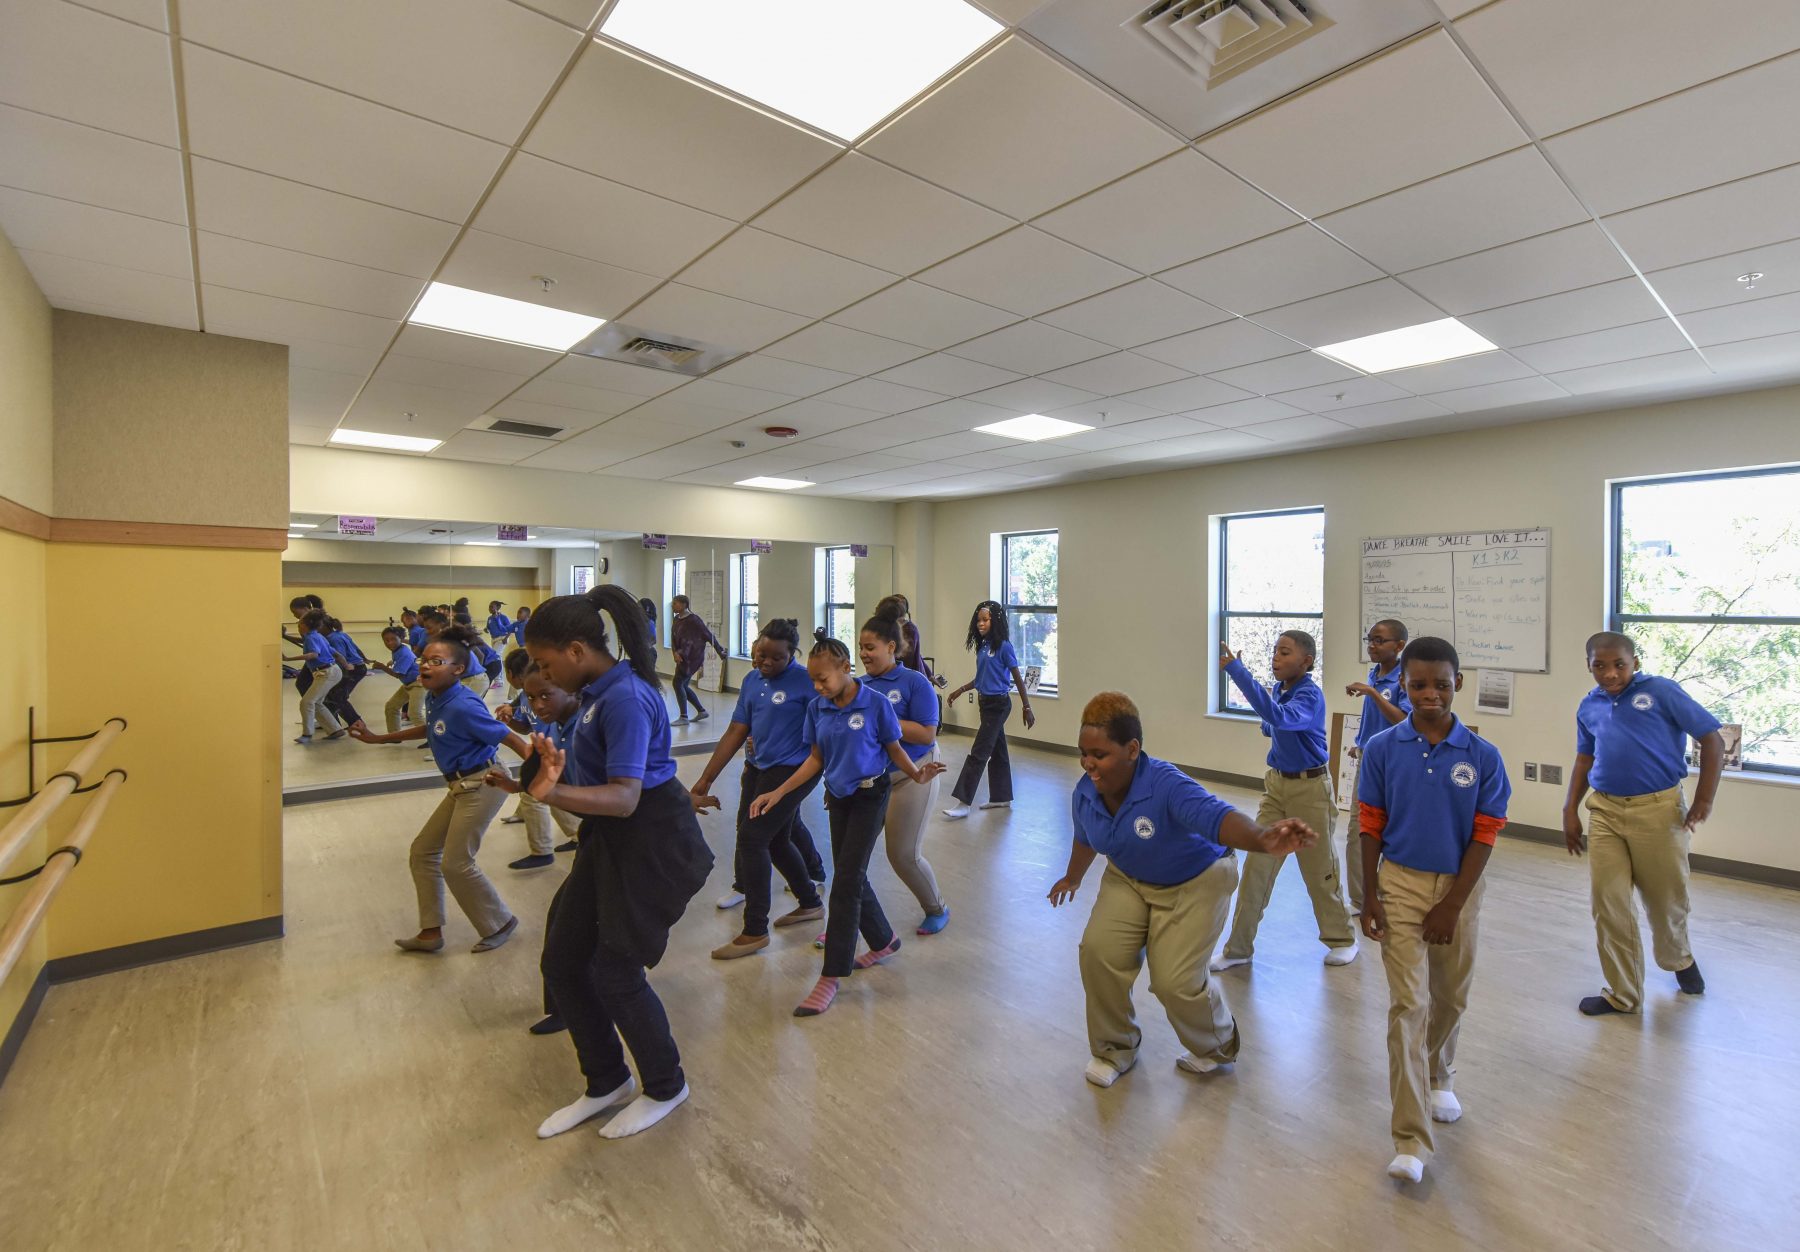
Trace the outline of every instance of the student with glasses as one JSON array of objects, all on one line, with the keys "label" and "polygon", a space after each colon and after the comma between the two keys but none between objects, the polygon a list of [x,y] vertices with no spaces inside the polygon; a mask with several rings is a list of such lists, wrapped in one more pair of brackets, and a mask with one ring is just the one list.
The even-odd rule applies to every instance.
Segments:
[{"label": "student with glasses", "polygon": [[[1408,640],[1408,627],[1397,619],[1383,619],[1370,628],[1365,640],[1372,665],[1366,682],[1352,683],[1346,687],[1347,694],[1364,697],[1355,744],[1347,750],[1353,758],[1360,758],[1365,745],[1378,733],[1405,720],[1412,710],[1405,693],[1404,678],[1400,658]],[[1344,871],[1352,914],[1360,917],[1363,907],[1363,881],[1358,868],[1360,861],[1359,835],[1356,821],[1352,820],[1346,825]]]}]

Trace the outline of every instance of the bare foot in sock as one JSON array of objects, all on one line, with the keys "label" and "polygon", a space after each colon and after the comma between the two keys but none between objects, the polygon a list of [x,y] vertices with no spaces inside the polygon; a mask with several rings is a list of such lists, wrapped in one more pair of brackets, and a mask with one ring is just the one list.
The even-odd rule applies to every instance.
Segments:
[{"label": "bare foot in sock", "polygon": [[599,1130],[600,1137],[608,1139],[621,1139],[647,1130],[662,1120],[688,1099],[690,1090],[684,1085],[676,1095],[666,1100],[655,1100],[647,1096],[640,1096],[625,1107],[623,1111]]}]

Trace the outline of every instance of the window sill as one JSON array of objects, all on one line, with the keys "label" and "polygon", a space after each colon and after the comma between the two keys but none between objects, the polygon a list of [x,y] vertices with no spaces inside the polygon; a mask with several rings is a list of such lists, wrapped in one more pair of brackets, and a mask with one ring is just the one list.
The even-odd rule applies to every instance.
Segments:
[{"label": "window sill", "polygon": [[1260,725],[1261,721],[1260,717],[1254,713],[1216,712],[1205,713],[1205,718],[1249,725]]},{"label": "window sill", "polygon": [[[1777,773],[1748,768],[1740,771],[1724,771],[1721,775],[1721,785],[1737,782],[1755,785],[1791,788],[1800,788],[1800,776]],[[1688,773],[1689,779],[1697,779],[1699,775],[1698,767],[1691,766]]]}]

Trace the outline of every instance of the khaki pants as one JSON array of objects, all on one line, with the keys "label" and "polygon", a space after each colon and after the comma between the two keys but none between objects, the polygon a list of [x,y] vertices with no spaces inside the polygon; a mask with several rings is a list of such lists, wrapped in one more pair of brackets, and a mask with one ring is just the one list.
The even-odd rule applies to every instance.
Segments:
[{"label": "khaki pants", "polygon": [[404,708],[412,725],[422,725],[423,719],[424,688],[417,681],[397,687],[387,700],[384,709],[388,734],[395,733],[399,730],[399,713]]},{"label": "khaki pants", "polygon": [[[1320,941],[1330,948],[1348,947],[1357,942],[1340,891],[1338,855],[1331,838],[1337,812],[1328,774],[1314,778],[1288,779],[1272,769],[1265,774],[1265,790],[1256,820],[1263,826],[1285,818],[1299,818],[1321,835],[1319,844],[1294,854],[1315,913]],[[1252,957],[1256,935],[1285,857],[1247,851],[1235,914],[1223,954],[1228,958],[1245,959]]]},{"label": "khaki pants", "polygon": [[[928,820],[938,801],[940,776],[932,778],[925,786],[915,783],[903,773],[890,774],[891,787],[885,825],[885,842],[890,865],[928,914],[944,909],[944,901],[933,870],[921,851],[922,840]],[[935,744],[931,752],[920,760],[921,765],[939,759]]]},{"label": "khaki pants", "polygon": [[1433,906],[1449,892],[1457,876],[1420,871],[1384,859],[1379,869],[1379,891],[1387,922],[1387,936],[1381,947],[1389,986],[1388,1043],[1393,1142],[1396,1152],[1429,1160],[1433,1147],[1429,1096],[1430,1090],[1453,1090],[1454,1059],[1462,1015],[1466,1007],[1478,937],[1479,908],[1485,884],[1479,882],[1461,912],[1450,944],[1426,944],[1422,922]]},{"label": "khaki pants", "polygon": [[1139,882],[1107,865],[1080,947],[1079,963],[1086,997],[1086,1014],[1091,1054],[1124,1073],[1134,1065],[1141,1040],[1130,993],[1147,956],[1151,991],[1161,1003],[1180,1042],[1195,1056],[1225,1062],[1235,1058],[1240,1044],[1235,1023],[1218,982],[1209,976],[1208,962],[1226,922],[1238,874],[1235,859],[1228,854],[1187,883],[1164,887]]},{"label": "khaki pants", "polygon": [[576,839],[580,820],[578,816],[545,804],[525,792],[520,792],[518,814],[524,822],[529,851],[533,855],[553,854],[557,843],[556,832],[560,829],[567,839]]},{"label": "khaki pants", "polygon": [[1607,1001],[1622,1012],[1635,1012],[1642,1006],[1644,966],[1633,887],[1641,894],[1650,925],[1654,958],[1662,969],[1674,972],[1693,964],[1687,930],[1689,907],[1689,833],[1684,827],[1686,811],[1680,787],[1628,798],[1593,791],[1585,802],[1590,815],[1589,852],[1592,909]]},{"label": "khaki pants", "polygon": [[416,889],[421,929],[438,928],[445,924],[445,885],[481,937],[493,935],[513,916],[476,862],[483,835],[508,794],[497,788],[486,786],[478,776],[450,784],[447,794],[427,820],[411,845],[409,862]]},{"label": "khaki pants", "polygon": [[337,733],[342,728],[337,718],[324,703],[325,696],[343,679],[343,671],[338,665],[334,664],[324,670],[314,671],[313,680],[300,700],[303,734],[310,737],[315,732],[315,724],[329,734]]},{"label": "khaki pants", "polygon": [[484,671],[478,669],[472,674],[468,674],[458,681],[463,685],[485,700],[485,695],[489,688],[490,681]]}]

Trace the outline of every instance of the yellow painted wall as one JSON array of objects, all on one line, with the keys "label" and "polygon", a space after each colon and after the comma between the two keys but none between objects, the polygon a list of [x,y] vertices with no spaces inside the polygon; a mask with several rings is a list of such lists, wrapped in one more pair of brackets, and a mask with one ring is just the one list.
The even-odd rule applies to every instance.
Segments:
[{"label": "yellow painted wall", "polygon": [[[23,795],[27,788],[27,709],[35,705],[40,727],[49,715],[45,667],[45,560],[48,544],[0,529],[0,594],[5,600],[4,646],[0,648],[0,799]],[[26,954],[4,985],[0,985],[0,1034],[10,1026],[43,965],[46,953],[45,932],[41,926]],[[48,845],[42,831],[2,873],[16,874],[40,863]],[[9,918],[30,884],[0,887],[0,923]],[[17,810],[0,808],[0,824]]]},{"label": "yellow painted wall", "polygon": [[[48,559],[48,668],[53,676],[59,734],[84,731],[117,714],[130,724],[106,762],[130,773],[87,857],[62,891],[48,923],[51,958],[272,916],[282,911],[279,728],[279,640],[270,636],[267,606],[276,599],[280,575],[279,552],[57,543]],[[200,670],[182,669],[143,646],[142,636],[114,610],[118,605],[203,604],[209,639]]]}]

